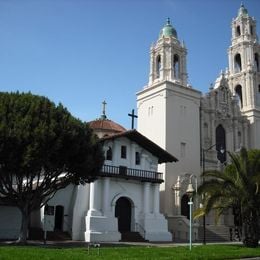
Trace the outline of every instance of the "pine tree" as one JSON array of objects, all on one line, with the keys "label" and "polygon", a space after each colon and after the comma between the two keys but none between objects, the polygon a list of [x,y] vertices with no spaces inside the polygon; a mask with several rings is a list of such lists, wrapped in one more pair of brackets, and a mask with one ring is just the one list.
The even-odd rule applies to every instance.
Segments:
[{"label": "pine tree", "polygon": [[103,154],[102,149],[96,137],[88,125],[75,118],[60,104],[56,106],[53,102],[44,97],[33,95],[29,93],[2,93],[0,95],[0,203],[6,205],[18,207],[21,211],[22,217],[21,229],[19,239],[20,242],[25,242],[27,233],[29,216],[32,211],[40,209],[44,205],[52,198],[57,191],[64,188],[71,183],[76,184],[84,184],[95,180],[98,173],[103,163]]}]

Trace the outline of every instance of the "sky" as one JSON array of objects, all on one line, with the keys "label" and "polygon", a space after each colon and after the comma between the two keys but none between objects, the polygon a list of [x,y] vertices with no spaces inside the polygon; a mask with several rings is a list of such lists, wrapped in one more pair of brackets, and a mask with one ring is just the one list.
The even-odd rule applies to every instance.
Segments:
[{"label": "sky", "polygon": [[[227,50],[230,44],[231,36],[231,20],[236,16],[241,3],[241,0],[0,0],[0,91],[10,91],[30,92],[34,94],[46,96],[57,104],[61,102],[74,116],[84,121],[90,121],[99,118],[102,112],[102,103],[105,99],[107,103],[106,110],[107,117],[128,129],[131,128],[131,120],[128,116],[132,109],[136,109],[136,93],[143,89],[148,82],[149,70],[149,52],[151,44],[157,41],[160,30],[165,24],[168,17],[176,30],[180,41],[184,41],[188,52],[187,59],[187,66],[189,81],[192,87],[204,93],[208,91],[211,83],[215,81],[221,70],[225,70],[228,65]],[[257,32],[260,37],[260,0],[244,0],[243,3],[248,10],[250,16],[254,17],[258,21]]]}]

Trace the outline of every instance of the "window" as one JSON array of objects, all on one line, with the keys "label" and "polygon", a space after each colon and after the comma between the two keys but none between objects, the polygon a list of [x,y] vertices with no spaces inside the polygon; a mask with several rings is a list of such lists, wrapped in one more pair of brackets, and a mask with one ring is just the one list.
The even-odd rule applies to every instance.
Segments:
[{"label": "window", "polygon": [[173,63],[174,77],[174,78],[179,79],[179,73],[180,75],[179,66],[179,56],[175,54],[174,56]]},{"label": "window", "polygon": [[220,162],[223,163],[226,161],[226,135],[224,127],[222,125],[218,125],[216,129],[216,143],[217,157]]},{"label": "window", "polygon": [[135,163],[136,165],[140,165],[140,160],[141,162],[140,158],[140,154],[141,153],[137,152],[135,154]]},{"label": "window", "polygon": [[243,100],[242,93],[242,89],[241,85],[237,85],[235,88],[235,92],[239,103],[240,108],[244,107],[243,106]]},{"label": "window", "polygon": [[236,36],[240,36],[241,34],[240,26],[237,26],[236,29]]},{"label": "window", "polygon": [[44,212],[45,215],[54,215],[54,206],[45,205]]},{"label": "window", "polygon": [[259,57],[258,53],[255,53],[255,65],[254,63],[256,71],[259,72],[260,71],[259,64]]},{"label": "window", "polygon": [[242,68],[241,58],[240,54],[236,54],[234,60],[234,65],[235,73],[241,72]]},{"label": "window", "polygon": [[184,194],[181,199],[181,214],[182,216],[186,216],[189,220],[190,216],[190,212],[188,202],[189,202],[189,198],[187,194]]},{"label": "window", "polygon": [[161,63],[161,57],[159,54],[156,59],[156,78],[160,78]]},{"label": "window", "polygon": [[153,111],[154,107],[153,106],[149,106],[151,107],[148,107],[148,116],[152,116],[153,115]]},{"label": "window", "polygon": [[121,158],[126,159],[127,157],[127,147],[125,146],[121,146]]},{"label": "window", "polygon": [[260,94],[260,85],[258,85],[258,91]]},{"label": "window", "polygon": [[108,160],[112,161],[112,151],[111,147],[109,147],[106,153],[106,160]]},{"label": "window", "polygon": [[250,34],[253,35],[254,35],[253,28],[252,24],[250,27]]}]

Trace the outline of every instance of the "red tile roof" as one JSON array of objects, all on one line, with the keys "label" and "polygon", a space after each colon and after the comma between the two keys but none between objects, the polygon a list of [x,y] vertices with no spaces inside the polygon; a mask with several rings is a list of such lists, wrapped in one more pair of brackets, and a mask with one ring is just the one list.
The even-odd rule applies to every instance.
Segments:
[{"label": "red tile roof", "polygon": [[120,125],[111,120],[107,119],[99,119],[89,122],[89,125],[92,129],[97,130],[103,130],[111,132],[120,133],[126,131],[126,129]]}]

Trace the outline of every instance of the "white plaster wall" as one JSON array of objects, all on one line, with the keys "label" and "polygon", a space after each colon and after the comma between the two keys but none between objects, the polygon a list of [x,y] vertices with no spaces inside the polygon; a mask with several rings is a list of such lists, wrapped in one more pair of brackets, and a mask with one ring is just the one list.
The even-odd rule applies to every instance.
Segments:
[{"label": "white plaster wall", "polygon": [[141,182],[132,182],[121,179],[111,179],[110,184],[110,190],[109,197],[108,201],[110,201],[109,213],[113,216],[115,216],[115,209],[116,201],[121,197],[126,197],[133,203],[134,207],[133,209],[132,207],[132,220],[131,227],[133,231],[134,229],[134,225],[135,223],[139,218],[143,208],[143,186]]},{"label": "white plaster wall", "polygon": [[[139,132],[151,140],[164,149],[166,149],[166,102],[165,95],[166,97],[166,92],[163,84],[160,83],[151,87],[147,87],[143,90],[137,93],[137,110],[138,114],[137,123],[137,128]],[[160,186],[160,207],[162,212],[164,213],[165,203],[165,198],[166,196],[165,191],[165,187],[166,183],[164,181]],[[166,173],[166,165],[161,163],[158,167],[158,172]]]},{"label": "white plaster wall", "polygon": [[137,120],[138,126],[138,131],[144,135],[163,148],[165,148],[166,144],[166,139],[165,135],[166,129],[166,100],[165,98],[166,94],[164,84],[159,84],[152,87],[146,88],[138,93],[137,94],[137,108],[138,116]]},{"label": "white plaster wall", "polygon": [[[73,212],[70,206],[71,206],[71,199],[72,201],[74,197],[73,195],[74,189],[74,185],[70,185],[65,188],[61,190],[58,191],[55,195],[48,203],[49,206],[53,206],[55,207],[59,205],[64,207],[64,212],[63,227],[63,231],[68,231],[70,234],[71,232],[71,228],[72,224],[71,221]],[[49,217],[49,219],[52,223],[49,224],[54,228],[55,222],[55,215],[51,217]],[[41,211],[42,227],[43,225],[43,210],[41,210]]]},{"label": "white plaster wall", "polygon": [[[138,118],[138,130],[143,134],[175,156],[180,160],[176,163],[169,163],[165,165],[159,165],[158,170],[163,172],[165,181],[160,187],[161,203],[161,209],[163,213],[170,216],[173,215],[174,196],[171,187],[177,181],[177,176],[186,173],[200,175],[200,118],[199,111],[201,94],[199,91],[170,82],[166,81],[161,84],[146,88],[137,94]],[[149,107],[154,107],[154,114],[149,116]],[[181,151],[181,143],[185,143],[185,148],[184,155]]]},{"label": "white plaster wall", "polygon": [[[121,236],[118,230],[118,225],[117,218],[115,218],[115,209],[117,200],[122,197],[126,197],[130,202],[132,206],[131,211],[131,231],[135,231],[135,224],[137,223],[146,229],[147,238],[152,241],[161,240],[167,241],[171,240],[171,236],[167,230],[167,223],[164,217],[158,213],[158,205],[156,211],[154,206],[155,192],[159,192],[159,189],[155,189],[154,185],[138,181],[127,180],[114,178],[109,178],[109,191],[106,195],[105,200],[109,203],[104,211],[104,195],[105,190],[104,187],[107,177],[101,178],[94,184],[96,185],[95,192],[95,211],[89,210],[86,219],[86,224],[85,241],[119,241]],[[144,191],[148,184],[148,193],[146,199]]]},{"label": "white plaster wall", "polygon": [[87,185],[80,185],[76,186],[75,199],[74,207],[73,207],[72,228],[72,239],[75,240],[84,240],[84,233],[86,229],[85,216],[87,215],[87,211],[89,208],[89,184],[85,184]]},{"label": "white plaster wall", "polygon": [[21,222],[21,213],[19,209],[15,207],[4,206],[0,206],[0,239],[17,239],[19,235],[20,228]]},{"label": "white plaster wall", "polygon": [[[136,143],[128,139],[129,138],[121,137],[123,138],[118,138],[112,141],[112,140],[105,142],[103,149],[106,152],[110,146],[111,147],[113,152],[112,159],[112,161],[108,160],[105,160],[104,164],[107,165],[119,166],[123,166],[134,169],[140,169],[150,171],[157,171],[158,158],[154,156],[149,152]],[[126,146],[127,148],[127,157],[125,158],[121,158],[121,146]],[[135,160],[135,152],[139,152],[140,154],[141,161],[140,165],[136,165]]]}]

